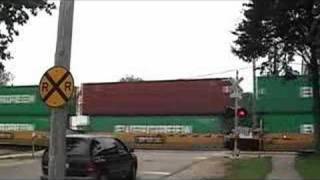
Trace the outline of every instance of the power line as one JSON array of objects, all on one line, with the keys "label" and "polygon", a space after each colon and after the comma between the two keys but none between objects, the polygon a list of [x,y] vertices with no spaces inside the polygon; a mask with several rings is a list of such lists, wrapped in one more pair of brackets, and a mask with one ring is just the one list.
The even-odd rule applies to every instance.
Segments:
[{"label": "power line", "polygon": [[251,69],[251,66],[247,66],[247,67],[238,68],[230,69],[224,71],[218,72],[214,72],[207,74],[197,75],[190,77],[193,78],[199,78],[209,76],[215,75],[219,75],[229,73],[234,72],[238,70],[240,71],[241,70]]},{"label": "power line", "polygon": [[[247,67],[236,68],[230,69],[223,71],[218,72],[214,72],[206,74],[196,75],[189,77],[192,78],[198,78],[210,76],[215,75],[228,74],[226,73],[236,72],[238,69],[239,71],[244,70],[250,69],[253,67],[249,66],[245,66]],[[302,63],[294,62],[289,64],[296,65],[302,65]]]}]

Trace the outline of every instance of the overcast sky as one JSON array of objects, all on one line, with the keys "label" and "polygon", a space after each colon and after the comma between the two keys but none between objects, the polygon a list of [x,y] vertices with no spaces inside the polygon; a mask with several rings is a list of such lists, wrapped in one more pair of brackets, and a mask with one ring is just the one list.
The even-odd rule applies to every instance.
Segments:
[{"label": "overcast sky", "polygon": [[[229,77],[235,76],[235,69],[240,68],[240,75],[244,77],[243,87],[247,92],[252,90],[252,80],[251,65],[241,61],[230,52],[233,37],[230,33],[241,19],[242,1],[223,0],[219,1],[122,1],[92,1],[78,0],[75,4],[74,27],[71,70],[78,85],[83,82],[108,82],[117,81],[127,74],[132,74],[147,80],[202,78]],[[16,38],[10,49],[13,53],[14,59],[6,64],[8,70],[15,74],[14,85],[22,85],[37,84],[45,71],[54,64],[54,57],[56,42],[58,15],[58,10],[54,10],[53,17],[43,14],[33,19],[25,26],[20,28],[20,36]]]}]

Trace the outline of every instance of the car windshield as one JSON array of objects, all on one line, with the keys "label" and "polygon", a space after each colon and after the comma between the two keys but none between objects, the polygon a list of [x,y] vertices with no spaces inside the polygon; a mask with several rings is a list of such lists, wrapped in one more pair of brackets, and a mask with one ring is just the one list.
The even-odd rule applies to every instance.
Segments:
[{"label": "car windshield", "polygon": [[67,155],[87,155],[89,151],[89,147],[88,142],[86,139],[80,138],[67,138]]}]

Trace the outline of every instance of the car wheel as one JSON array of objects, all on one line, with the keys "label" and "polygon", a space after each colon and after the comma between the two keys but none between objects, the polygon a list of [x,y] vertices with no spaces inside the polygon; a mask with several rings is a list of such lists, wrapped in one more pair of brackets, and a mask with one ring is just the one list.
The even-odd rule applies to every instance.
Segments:
[{"label": "car wheel", "polygon": [[135,166],[132,166],[131,170],[126,179],[127,180],[136,180],[136,172],[137,170]]}]

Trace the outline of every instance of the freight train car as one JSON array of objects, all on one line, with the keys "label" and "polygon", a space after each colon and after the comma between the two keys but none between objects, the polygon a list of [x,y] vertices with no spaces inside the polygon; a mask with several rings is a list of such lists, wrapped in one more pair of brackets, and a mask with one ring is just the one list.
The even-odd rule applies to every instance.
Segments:
[{"label": "freight train car", "polygon": [[[201,133],[214,133],[222,131],[223,115],[226,107],[230,105],[229,90],[230,82],[226,79],[202,79],[200,80],[185,80],[163,81],[133,82],[107,83],[93,83],[83,84],[82,91],[83,100],[82,109],[83,114],[90,116],[91,126],[91,131],[105,131],[109,132],[126,131],[148,131],[152,130],[165,132],[176,127],[177,131]],[[141,130],[144,128],[150,130]]]},{"label": "freight train car", "polygon": [[[38,86],[0,86],[0,143],[11,143],[19,142],[19,144],[24,144],[22,143],[30,144],[32,132],[38,132],[43,135],[49,131],[50,125],[49,121],[50,117],[50,111],[48,107],[43,103],[39,95]],[[75,113],[75,97],[69,103],[69,111],[71,115]],[[12,134],[12,136],[3,136],[3,134],[8,134]]]},{"label": "freight train car", "polygon": [[[173,134],[183,134],[187,135],[202,134],[221,134],[225,131],[224,116],[226,107],[231,106],[231,100],[229,96],[230,82],[226,79],[202,79],[198,80],[183,80],[161,81],[128,82],[108,83],[91,83],[83,84],[82,89],[82,114],[90,117],[90,131],[94,132],[115,133],[126,133],[138,135],[145,134],[160,134],[164,135]],[[170,139],[170,135],[165,137]],[[188,141],[184,139],[182,142]]]},{"label": "freight train car", "polygon": [[[149,81],[139,82],[97,83],[87,83],[82,85],[80,99],[73,98],[69,103],[70,116],[76,115],[76,100],[79,104],[77,108],[85,116],[77,116],[73,118],[76,122],[73,127],[84,129],[91,133],[104,133],[113,134],[133,145],[137,148],[193,149],[216,148],[223,148],[224,137],[233,127],[233,116],[228,116],[226,109],[233,106],[230,97],[230,79],[201,79],[196,80]],[[263,142],[265,150],[295,150],[312,148],[314,128],[314,120],[312,116],[312,91],[311,84],[307,77],[302,76],[289,81],[281,77],[258,77],[257,114],[262,123],[264,133]],[[37,86],[0,86],[0,142],[30,144],[30,139],[33,132],[40,132],[38,136],[45,137],[49,129],[50,110],[40,99]],[[240,126],[251,127],[251,103],[252,99],[250,94],[244,94],[240,104],[249,110],[249,117],[240,120]]]}]

